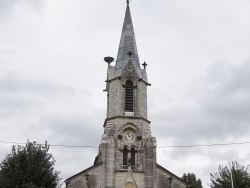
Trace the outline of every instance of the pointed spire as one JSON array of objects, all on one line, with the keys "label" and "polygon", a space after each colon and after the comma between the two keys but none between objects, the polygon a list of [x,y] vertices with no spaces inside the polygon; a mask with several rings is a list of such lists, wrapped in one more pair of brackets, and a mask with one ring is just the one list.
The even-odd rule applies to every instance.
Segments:
[{"label": "pointed spire", "polygon": [[[139,59],[137,49],[135,37],[132,20],[130,10],[129,4],[129,0],[127,0],[127,5],[124,22],[121,37],[120,42],[115,69],[115,76],[121,76],[122,72],[128,61],[130,59],[135,67],[137,73],[140,78],[142,78]],[[129,58],[128,53],[132,53],[133,55],[132,54]]]}]

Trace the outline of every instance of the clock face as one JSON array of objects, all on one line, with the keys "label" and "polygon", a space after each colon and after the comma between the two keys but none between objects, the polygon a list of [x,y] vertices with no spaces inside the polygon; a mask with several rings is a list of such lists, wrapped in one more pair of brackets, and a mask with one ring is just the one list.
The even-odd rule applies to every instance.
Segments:
[{"label": "clock face", "polygon": [[126,131],[125,133],[124,131],[123,137],[125,142],[133,142],[135,139],[135,135],[133,131]]}]

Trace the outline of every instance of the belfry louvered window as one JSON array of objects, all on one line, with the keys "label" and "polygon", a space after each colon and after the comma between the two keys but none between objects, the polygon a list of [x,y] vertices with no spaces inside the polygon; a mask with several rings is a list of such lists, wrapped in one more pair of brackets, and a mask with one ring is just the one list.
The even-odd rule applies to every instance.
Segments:
[{"label": "belfry louvered window", "polygon": [[129,79],[129,80],[126,81],[125,88],[125,111],[129,112],[133,112],[134,104],[134,94],[133,92],[134,88],[133,81]]},{"label": "belfry louvered window", "polygon": [[127,147],[124,147],[123,152],[123,165],[127,165],[128,161],[128,151]]},{"label": "belfry louvered window", "polygon": [[132,148],[131,151],[131,165],[135,165],[135,148]]}]

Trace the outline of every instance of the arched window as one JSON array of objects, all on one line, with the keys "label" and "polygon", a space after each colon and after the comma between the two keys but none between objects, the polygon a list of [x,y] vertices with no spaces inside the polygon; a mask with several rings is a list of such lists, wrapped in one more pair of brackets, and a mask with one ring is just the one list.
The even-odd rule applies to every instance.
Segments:
[{"label": "arched window", "polygon": [[135,148],[132,148],[131,151],[131,165],[135,165]]},{"label": "arched window", "polygon": [[133,81],[129,79],[126,81],[125,88],[125,111],[129,112],[133,112],[134,104],[134,97],[133,88],[134,90]]},{"label": "arched window", "polygon": [[128,163],[128,151],[127,147],[124,147],[123,152],[123,165],[127,165]]}]

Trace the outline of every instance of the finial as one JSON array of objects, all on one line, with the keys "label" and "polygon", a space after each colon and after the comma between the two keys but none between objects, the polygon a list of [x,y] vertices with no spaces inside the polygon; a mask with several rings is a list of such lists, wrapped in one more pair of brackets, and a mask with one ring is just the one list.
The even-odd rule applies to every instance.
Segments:
[{"label": "finial", "polygon": [[142,64],[144,68],[145,70],[147,65],[146,63],[145,60],[143,64]]},{"label": "finial", "polygon": [[113,57],[108,57],[110,56],[106,57],[105,56],[104,61],[108,63],[109,66],[111,62],[112,63],[114,59]]},{"label": "finial", "polygon": [[130,59],[133,54],[131,51],[127,53],[129,56]]},{"label": "finial", "polygon": [[[129,4],[129,0],[127,0],[127,4]],[[132,0],[130,0],[130,1],[131,1]]]}]

